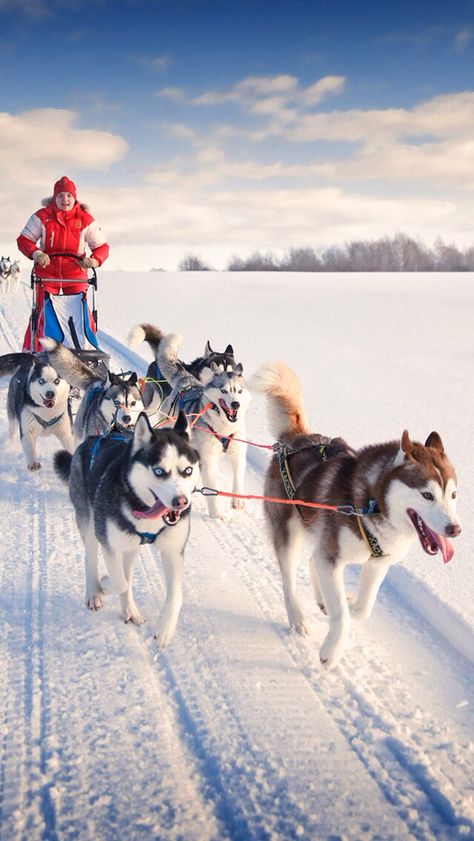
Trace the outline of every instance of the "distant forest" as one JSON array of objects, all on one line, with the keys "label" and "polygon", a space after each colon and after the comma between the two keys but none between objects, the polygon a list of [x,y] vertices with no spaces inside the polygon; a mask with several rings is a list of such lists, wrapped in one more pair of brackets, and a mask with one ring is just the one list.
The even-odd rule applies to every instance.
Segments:
[{"label": "distant forest", "polygon": [[[474,245],[462,251],[454,245],[447,245],[439,238],[431,248],[404,234],[399,234],[391,238],[385,237],[372,241],[363,240],[350,242],[340,246],[333,246],[319,252],[310,247],[290,248],[284,256],[280,258],[271,253],[255,252],[245,259],[234,255],[226,266],[227,271],[348,272],[443,272],[474,271]],[[212,267],[193,254],[188,254],[179,262],[178,271],[199,271],[212,270]]]}]

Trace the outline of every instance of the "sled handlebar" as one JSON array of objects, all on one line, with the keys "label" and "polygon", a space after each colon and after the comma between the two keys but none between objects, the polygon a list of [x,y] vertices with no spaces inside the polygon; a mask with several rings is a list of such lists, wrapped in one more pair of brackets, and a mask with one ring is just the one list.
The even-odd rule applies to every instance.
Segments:
[{"label": "sled handlebar", "polygon": [[[41,283],[45,281],[49,283],[57,283],[62,285],[75,283],[86,282],[97,290],[97,276],[96,269],[91,267],[92,276],[84,279],[67,279],[45,278],[40,278],[35,275],[35,265],[34,263],[31,273],[31,288],[33,288],[35,283]],[[85,257],[85,254],[81,255],[70,252],[50,252],[47,257],[66,257],[74,259],[78,262]]]}]

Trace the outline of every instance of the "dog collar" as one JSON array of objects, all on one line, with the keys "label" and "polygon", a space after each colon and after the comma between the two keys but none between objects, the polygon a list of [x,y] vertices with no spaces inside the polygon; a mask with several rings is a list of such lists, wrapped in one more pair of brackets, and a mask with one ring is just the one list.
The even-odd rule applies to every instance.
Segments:
[{"label": "dog collar", "polygon": [[50,420],[45,420],[40,417],[36,413],[32,412],[33,415],[38,422],[43,428],[47,428],[54,425],[56,423],[64,416],[64,411],[58,416]]}]

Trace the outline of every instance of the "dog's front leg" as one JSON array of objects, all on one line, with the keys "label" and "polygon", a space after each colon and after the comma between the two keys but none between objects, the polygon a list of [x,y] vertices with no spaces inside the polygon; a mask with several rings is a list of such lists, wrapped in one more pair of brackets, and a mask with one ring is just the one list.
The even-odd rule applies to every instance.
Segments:
[{"label": "dog's front leg", "polygon": [[85,599],[87,607],[91,610],[95,611],[100,609],[103,605],[103,592],[99,582],[98,571],[98,541],[95,532],[92,518],[86,523],[78,523],[79,530],[84,544],[85,552],[85,570],[86,588]]},{"label": "dog's front leg", "polygon": [[[218,456],[215,449],[214,442],[209,442],[207,446],[201,453],[201,473],[203,486],[209,487],[215,489],[217,488],[217,472]],[[208,512],[210,516],[215,518],[222,517],[222,512],[221,505],[217,496],[209,495],[207,498]]]},{"label": "dog's front leg", "polygon": [[59,424],[56,432],[56,436],[62,445],[67,451],[71,453],[74,451],[75,447],[71,426],[69,419],[63,423]]},{"label": "dog's front leg", "polygon": [[376,559],[374,558],[367,561],[361,568],[357,598],[350,608],[351,616],[362,621],[368,619],[371,614],[379,589],[387,573],[389,566],[385,559],[381,558]]},{"label": "dog's front leg", "polygon": [[134,568],[138,557],[138,550],[134,550],[129,552],[124,553],[123,562],[125,576],[128,582],[128,587],[126,591],[120,595],[122,612],[122,617],[126,623],[131,622],[137,625],[143,624],[146,621],[137,608],[133,598],[133,593],[132,589]]},{"label": "dog's front leg", "polygon": [[300,635],[307,636],[309,631],[304,611],[297,596],[296,587],[296,577],[303,536],[303,529],[295,519],[297,515],[293,514],[288,523],[288,533],[286,539],[281,535],[278,536],[275,547],[282,577],[284,596],[290,628],[294,628]]},{"label": "dog's front leg", "polygon": [[[235,441],[231,441],[229,445],[228,453],[231,463],[233,474],[233,481],[232,492],[241,496],[244,492],[244,481],[246,465],[246,455],[247,445],[241,442]],[[232,508],[237,509],[243,509],[245,506],[245,500],[234,498],[231,503]]]},{"label": "dog's front leg", "polygon": [[344,565],[337,565],[333,562],[324,559],[318,563],[318,576],[329,621],[329,631],[320,650],[320,660],[324,667],[328,669],[335,668],[341,657],[348,637],[350,624],[350,615],[344,585]]},{"label": "dog's front leg", "polygon": [[109,549],[102,545],[102,550],[108,573],[108,577],[102,579],[101,586],[104,592],[112,594],[120,595],[127,592],[129,585],[124,570],[123,552],[119,550],[116,551]]},{"label": "dog's front leg", "polygon": [[[160,548],[166,586],[166,597],[158,621],[155,636],[159,646],[163,648],[169,644],[174,636],[183,600],[182,593],[182,587],[184,563],[184,548],[179,552],[170,546],[162,545]],[[172,537],[167,534],[165,540]]]},{"label": "dog's front leg", "polygon": [[40,462],[37,460],[36,449],[37,436],[31,429],[27,428],[26,430],[21,432],[21,444],[26,459],[28,470],[33,471],[39,470],[41,466]]}]

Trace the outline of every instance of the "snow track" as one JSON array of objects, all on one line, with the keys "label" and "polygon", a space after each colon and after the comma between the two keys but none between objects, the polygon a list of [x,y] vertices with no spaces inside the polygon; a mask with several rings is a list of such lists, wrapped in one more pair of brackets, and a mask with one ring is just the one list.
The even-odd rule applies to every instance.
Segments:
[{"label": "snow track", "polygon": [[[103,610],[94,615],[83,606],[83,556],[67,494],[52,473],[51,456],[56,444],[47,442],[40,475],[28,475],[19,452],[5,454],[0,469],[3,523],[0,602],[2,621],[0,676],[0,837],[6,841],[29,839],[185,839],[191,841],[318,839],[445,839],[474,837],[473,744],[474,703],[471,630],[442,605],[443,620],[437,623],[436,606],[418,582],[415,601],[411,597],[412,579],[404,568],[390,574],[370,623],[354,626],[349,649],[340,666],[330,675],[321,671],[317,652],[326,631],[326,620],[315,609],[304,563],[298,581],[313,622],[312,636],[306,640],[288,632],[279,575],[264,528],[261,505],[252,501],[243,513],[229,510],[222,521],[208,518],[203,498],[196,497],[185,567],[184,603],[175,639],[166,651],[158,650],[152,634],[164,593],[158,551],[144,546],[135,579],[135,598],[148,623],[138,629],[120,622],[118,599],[109,597]],[[0,302],[0,353],[18,350],[20,338],[13,304]],[[111,356],[111,368],[146,370],[146,362],[105,333],[100,344]],[[247,483],[250,490],[261,491],[264,457],[251,450]],[[0,416],[4,427],[6,381],[0,382]]]}]

